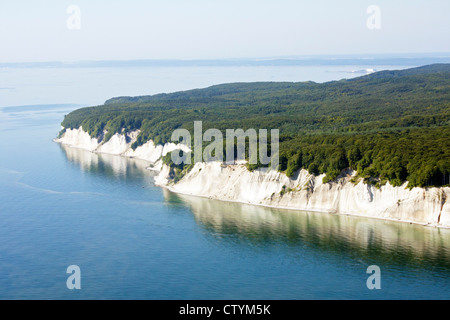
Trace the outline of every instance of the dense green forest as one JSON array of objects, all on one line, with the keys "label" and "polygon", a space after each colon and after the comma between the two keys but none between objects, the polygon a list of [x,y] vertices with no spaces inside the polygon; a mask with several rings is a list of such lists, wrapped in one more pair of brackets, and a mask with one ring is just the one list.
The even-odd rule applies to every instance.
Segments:
[{"label": "dense green forest", "polygon": [[380,185],[388,181],[396,186],[408,181],[409,187],[450,185],[450,64],[436,64],[428,66],[398,71],[383,71],[352,79],[324,83],[304,82],[297,83],[279,82],[237,83],[218,85],[203,89],[141,97],[121,97],[108,100],[104,105],[76,110],[65,117],[62,126],[70,129],[82,127],[93,137],[101,137],[106,128],[107,134],[103,139],[108,140],[116,133],[141,130],[137,140],[131,147],[135,148],[151,139],[158,143],[168,142],[174,129],[183,128],[193,132],[194,121],[203,121],[203,129],[216,128],[223,132],[227,129],[280,129],[280,170],[291,176],[300,168],[304,168],[315,174],[326,173],[325,181],[333,181],[346,168],[354,169],[366,182]]}]

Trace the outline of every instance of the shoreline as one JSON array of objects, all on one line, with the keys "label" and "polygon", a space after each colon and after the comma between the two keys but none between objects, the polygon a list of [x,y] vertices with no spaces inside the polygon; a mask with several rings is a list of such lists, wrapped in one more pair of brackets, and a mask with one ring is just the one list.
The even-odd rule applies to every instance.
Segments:
[{"label": "shoreline", "polygon": [[[154,145],[152,140],[136,150],[131,150],[130,146],[134,139],[126,143],[119,135],[110,141],[103,143],[91,138],[81,129],[69,131],[69,137],[53,138],[53,142],[73,148],[99,154],[106,154],[144,161],[149,165],[145,168],[155,173],[154,184],[175,194],[276,209],[295,211],[317,212],[368,218],[412,224],[428,227],[450,229],[448,209],[443,207],[449,205],[445,199],[449,198],[450,188],[439,188],[435,190],[424,188],[416,188],[412,191],[401,187],[388,186],[384,190],[376,190],[367,185],[350,185],[349,178],[344,178],[340,181],[329,184],[322,184],[320,177],[300,171],[296,181],[277,172],[251,172],[240,166],[229,166],[222,170],[216,163],[199,163],[200,170],[193,169],[174,185],[171,180],[166,166],[162,164],[161,158],[178,145]],[[282,185],[301,189],[284,196],[279,194]],[[438,204],[436,197],[440,199],[442,193],[445,198]],[[312,192],[304,188],[312,183]],[[361,207],[366,213],[356,213]],[[408,217],[418,217],[415,221]],[[282,205],[291,202],[292,206]],[[270,204],[276,201],[280,204]],[[134,138],[137,134],[131,133]],[[444,219],[440,218],[445,215]]]},{"label": "shoreline", "polygon": [[199,195],[194,195],[174,190],[174,189],[169,186],[159,185],[155,183],[155,186],[165,189],[171,192],[176,195],[180,195],[205,199],[216,201],[225,202],[236,203],[244,205],[248,205],[273,209],[278,209],[282,210],[291,211],[313,213],[321,213],[333,215],[347,216],[363,218],[370,219],[368,220],[375,219],[381,221],[386,221],[395,222],[426,227],[442,229],[446,229],[450,230],[450,226],[445,226],[428,223],[422,223],[414,221],[390,218],[374,217],[360,214],[344,213],[335,212],[310,209],[308,210],[289,207],[271,205],[267,204],[259,204],[247,202],[236,200],[222,199]]}]

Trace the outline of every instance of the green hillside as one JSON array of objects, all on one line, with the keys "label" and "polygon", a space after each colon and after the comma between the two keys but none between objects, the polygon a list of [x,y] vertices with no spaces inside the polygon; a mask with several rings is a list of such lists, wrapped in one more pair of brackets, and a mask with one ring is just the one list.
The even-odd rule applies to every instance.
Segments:
[{"label": "green hillside", "polygon": [[108,132],[106,140],[118,132],[141,129],[135,148],[151,139],[158,143],[168,142],[174,129],[183,128],[193,131],[194,121],[203,120],[203,131],[209,128],[226,129],[280,129],[280,170],[290,175],[300,168],[304,168],[315,174],[327,173],[326,181],[334,180],[344,168],[353,168],[368,182],[379,185],[389,181],[395,186],[409,180],[409,186],[441,186],[450,184],[450,64],[437,64],[412,69],[397,71],[384,71],[349,80],[334,81],[320,84],[311,82],[292,83],[282,82],[238,83],[226,84],[188,91],[139,97],[120,97],[109,100],[102,106],[79,109],[66,116],[62,124],[65,128],[78,128],[82,126],[93,137],[100,136],[105,128]]}]

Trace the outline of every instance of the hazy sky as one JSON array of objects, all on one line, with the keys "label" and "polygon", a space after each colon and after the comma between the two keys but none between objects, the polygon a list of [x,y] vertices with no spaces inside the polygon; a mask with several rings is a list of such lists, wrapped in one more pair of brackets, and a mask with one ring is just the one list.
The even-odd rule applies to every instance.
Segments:
[{"label": "hazy sky", "polygon": [[[118,1],[110,0],[28,0],[0,0],[0,62],[51,61],[157,59],[204,59],[284,56],[393,53],[450,52],[450,0],[430,0],[426,1],[410,0],[317,0],[313,1],[285,0],[270,1],[266,0],[169,0],[159,1],[137,0]],[[371,15],[366,12],[370,4],[380,7],[380,29],[368,29],[367,21]],[[80,10],[80,29],[70,30],[67,26],[67,19],[74,25],[73,15],[66,12],[70,5],[76,5]]]}]

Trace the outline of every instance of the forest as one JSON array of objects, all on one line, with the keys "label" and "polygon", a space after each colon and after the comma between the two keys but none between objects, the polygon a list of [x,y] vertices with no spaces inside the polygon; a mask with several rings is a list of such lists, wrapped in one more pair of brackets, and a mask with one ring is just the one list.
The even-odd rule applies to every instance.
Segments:
[{"label": "forest", "polygon": [[[79,109],[65,116],[62,125],[67,130],[81,127],[93,137],[109,140],[114,134],[140,130],[137,140],[131,147],[136,148],[150,140],[158,144],[169,143],[173,130],[183,128],[193,132],[194,121],[203,121],[203,131],[213,127],[225,133],[225,129],[280,129],[280,163],[278,169],[292,177],[301,167],[316,175],[325,174],[324,182],[334,181],[346,169],[356,170],[365,182],[380,186],[388,181],[396,187],[408,181],[408,188],[450,185],[450,64],[435,64],[406,70],[382,71],[351,79],[323,83],[305,82],[267,82],[222,84],[202,89],[140,97],[120,97],[107,100],[104,105]],[[259,165],[248,165],[249,170],[255,170]],[[190,168],[177,168],[185,171]]]}]

